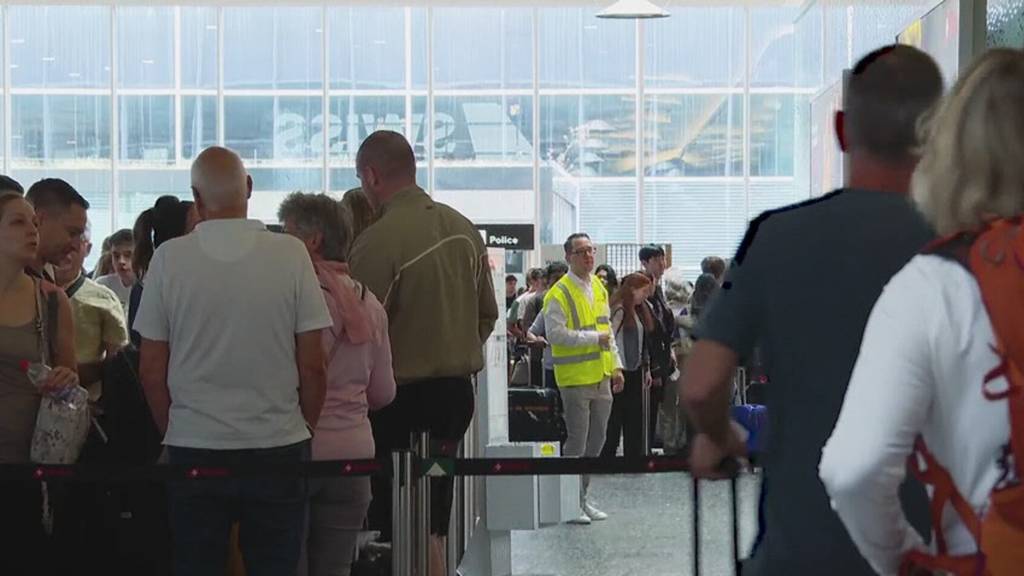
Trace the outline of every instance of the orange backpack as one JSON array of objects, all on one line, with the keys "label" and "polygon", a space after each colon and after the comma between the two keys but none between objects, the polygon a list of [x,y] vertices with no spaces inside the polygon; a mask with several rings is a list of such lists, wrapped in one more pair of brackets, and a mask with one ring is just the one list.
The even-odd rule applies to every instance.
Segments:
[{"label": "orange backpack", "polygon": [[[980,518],[953,484],[951,476],[936,460],[919,436],[911,459],[911,466],[923,482],[933,487],[931,509],[937,555],[911,551],[905,558],[901,574],[910,575],[921,569],[945,572],[960,576],[1006,576],[1024,574],[1024,484],[1020,483],[1024,453],[1024,317],[1024,233],[1021,216],[992,221],[979,231],[958,234],[933,244],[925,251],[950,256],[966,266],[977,280],[996,340],[992,347],[1002,361],[983,378],[982,393],[987,400],[1006,403],[1010,418],[1011,435],[1005,464],[1010,481],[1004,478],[991,493],[987,511]],[[942,528],[942,513],[947,503],[957,512],[978,544],[979,553],[967,556],[949,556]],[[1008,385],[994,390],[993,381],[1005,376]]]}]

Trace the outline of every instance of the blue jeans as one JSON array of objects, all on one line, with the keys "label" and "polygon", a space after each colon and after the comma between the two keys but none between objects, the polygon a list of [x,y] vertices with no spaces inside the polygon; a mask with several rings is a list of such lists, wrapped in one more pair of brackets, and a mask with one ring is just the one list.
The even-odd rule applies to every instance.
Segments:
[{"label": "blue jeans", "polygon": [[[296,573],[306,521],[307,481],[301,478],[228,478],[224,479],[173,482],[169,484],[170,517],[173,536],[174,574],[181,576],[223,576],[227,562],[229,535],[232,524],[239,521],[239,544],[248,576],[292,576]],[[235,450],[215,450],[168,447],[169,462],[174,465],[209,467],[262,464],[289,464],[310,460],[310,441],[292,445],[267,449]]]}]

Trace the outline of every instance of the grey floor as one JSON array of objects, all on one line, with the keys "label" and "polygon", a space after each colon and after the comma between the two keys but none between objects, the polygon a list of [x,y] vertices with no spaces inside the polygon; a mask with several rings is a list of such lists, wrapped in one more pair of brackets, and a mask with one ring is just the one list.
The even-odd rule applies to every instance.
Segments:
[{"label": "grey floor", "polygon": [[[692,515],[692,485],[689,476],[675,473],[629,476],[600,477],[593,479],[592,495],[601,509],[611,515],[608,520],[587,526],[557,525],[534,531],[512,533],[513,576],[683,576],[693,576]],[[728,576],[734,573],[732,562],[732,516],[729,484],[725,482],[701,482],[701,575]],[[756,506],[759,478],[755,476],[743,476],[738,484],[741,554],[746,556],[756,534]]]}]

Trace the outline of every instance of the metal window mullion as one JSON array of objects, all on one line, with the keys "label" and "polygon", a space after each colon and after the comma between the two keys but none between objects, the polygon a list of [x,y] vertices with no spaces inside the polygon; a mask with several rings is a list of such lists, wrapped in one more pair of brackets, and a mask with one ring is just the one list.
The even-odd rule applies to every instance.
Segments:
[{"label": "metal window mullion", "polygon": [[635,72],[636,80],[635,125],[636,183],[637,187],[636,200],[636,242],[644,243],[644,228],[645,224],[644,211],[644,179],[645,173],[644,134],[645,111],[644,94],[644,52],[643,48],[644,34],[644,28],[642,19],[637,19],[635,26]]},{"label": "metal window mullion", "polygon": [[427,139],[428,157],[428,168],[427,191],[429,195],[434,196],[435,188],[435,127],[433,119],[435,103],[434,86],[434,65],[433,34],[434,12],[433,6],[428,5],[427,10],[426,34],[427,40],[427,97],[428,119],[427,123],[428,129]]},{"label": "metal window mullion", "polygon": [[751,38],[751,10],[749,6],[744,7],[745,15],[744,19],[745,31],[745,67],[743,101],[744,116],[743,121],[743,169],[745,210],[744,211],[744,222],[748,222],[751,218],[750,211],[750,163],[751,151],[750,146],[751,142],[750,133],[751,128],[750,89],[751,71],[752,73],[751,50],[752,45]]},{"label": "metal window mullion", "polygon": [[329,39],[328,35],[329,29],[329,22],[328,7],[326,3],[322,8],[322,18],[321,29],[322,43],[322,129],[323,135],[322,182],[323,192],[328,193],[331,188],[329,163],[330,157],[329,153],[330,137],[330,106],[329,89],[330,85],[329,78]]},{"label": "metal window mullion", "polygon": [[173,9],[174,13],[174,32],[173,39],[174,45],[173,49],[174,71],[174,128],[175,150],[175,164],[180,165],[183,161],[183,137],[182,84],[181,34],[181,7],[176,5]]},{"label": "metal window mullion", "polygon": [[217,82],[217,143],[220,147],[225,145],[225,115],[224,78],[224,64],[225,8],[221,5],[217,10],[218,25],[217,26]]},{"label": "metal window mullion", "polygon": [[119,74],[117,20],[117,6],[113,4],[110,8],[110,39],[111,71],[110,79],[111,85],[110,103],[111,111],[111,133],[110,137],[111,153],[111,178],[110,217],[111,231],[117,230],[117,215],[119,208],[120,184],[118,174],[118,161],[120,154],[120,122],[118,106],[118,89]]},{"label": "metal window mullion", "polygon": [[544,215],[542,209],[541,178],[540,173],[541,169],[540,150],[539,146],[541,129],[540,124],[540,83],[539,78],[540,54],[539,8],[535,6],[532,10],[533,71],[532,78],[532,140],[533,155],[532,153],[534,200],[534,248],[531,258],[532,265],[537,266],[542,263],[541,229]]},{"label": "metal window mullion", "polygon": [[413,72],[412,67],[413,52],[412,7],[406,6],[404,10],[404,83],[405,87],[404,94],[405,114],[404,123],[406,135],[415,151],[416,136],[413,132],[413,116],[412,95],[413,83],[412,76]]},{"label": "metal window mullion", "polygon": [[3,39],[2,55],[0,55],[0,64],[3,68],[3,111],[4,123],[3,146],[3,168],[5,175],[10,173],[12,149],[12,121],[13,117],[12,110],[10,61],[10,42],[9,38],[10,28],[9,22],[10,16],[9,5],[0,6],[0,16],[3,22]]}]

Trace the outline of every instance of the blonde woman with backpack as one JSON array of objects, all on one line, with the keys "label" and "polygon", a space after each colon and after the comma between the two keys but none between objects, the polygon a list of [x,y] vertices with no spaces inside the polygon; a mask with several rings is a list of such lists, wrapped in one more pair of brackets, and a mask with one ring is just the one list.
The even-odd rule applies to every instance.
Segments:
[{"label": "blonde woman with backpack", "polygon": [[[924,154],[911,183],[914,199],[941,237],[894,276],[873,309],[837,426],[823,452],[819,471],[836,511],[862,554],[881,575],[932,574],[1007,576],[1020,573],[1024,562],[1024,495],[1019,468],[1024,462],[1024,248],[1024,162],[1024,51],[994,50],[983,55],[961,78],[927,126]],[[933,488],[933,545],[927,546],[909,526],[896,497],[909,455],[918,475]]]}]

